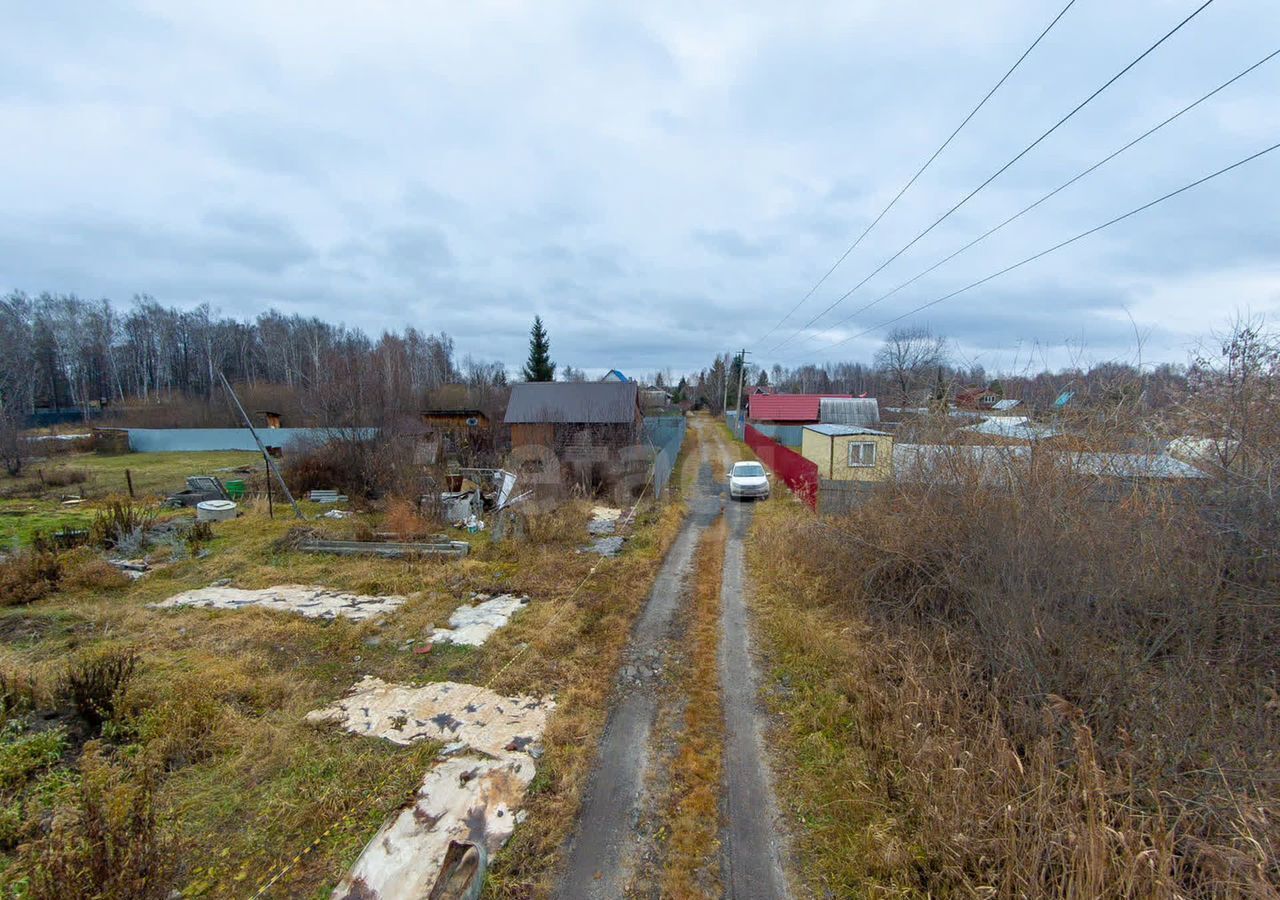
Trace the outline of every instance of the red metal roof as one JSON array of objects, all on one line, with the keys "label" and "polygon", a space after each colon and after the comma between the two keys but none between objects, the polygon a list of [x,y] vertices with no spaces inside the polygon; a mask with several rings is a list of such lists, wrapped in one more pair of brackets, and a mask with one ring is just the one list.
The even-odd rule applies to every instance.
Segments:
[{"label": "red metal roof", "polygon": [[846,394],[774,394],[770,395],[752,395],[749,399],[749,418],[759,421],[775,421],[805,423],[819,421],[820,400],[824,397],[850,397]]}]

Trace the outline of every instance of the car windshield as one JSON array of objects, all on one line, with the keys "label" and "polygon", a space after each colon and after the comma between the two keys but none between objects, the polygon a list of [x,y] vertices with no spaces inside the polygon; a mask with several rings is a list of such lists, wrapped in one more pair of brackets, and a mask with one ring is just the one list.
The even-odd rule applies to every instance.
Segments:
[{"label": "car windshield", "polygon": [[762,466],[757,463],[739,463],[734,465],[733,475],[737,477],[759,477],[765,474]]}]

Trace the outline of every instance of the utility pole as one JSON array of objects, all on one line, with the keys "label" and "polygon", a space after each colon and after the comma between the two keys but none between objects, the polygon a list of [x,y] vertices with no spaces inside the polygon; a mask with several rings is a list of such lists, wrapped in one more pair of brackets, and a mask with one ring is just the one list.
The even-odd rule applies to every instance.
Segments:
[{"label": "utility pole", "polygon": [[739,382],[737,398],[737,410],[735,418],[735,428],[740,438],[745,436],[745,429],[742,425],[741,415],[743,386],[745,375],[745,356],[749,353],[744,348],[740,351],[739,362]]},{"label": "utility pole", "polygon": [[[723,383],[722,416],[727,412],[727,398],[729,374],[729,369],[727,361],[726,363],[724,372]],[[730,353],[726,353],[726,358],[730,357]]]}]

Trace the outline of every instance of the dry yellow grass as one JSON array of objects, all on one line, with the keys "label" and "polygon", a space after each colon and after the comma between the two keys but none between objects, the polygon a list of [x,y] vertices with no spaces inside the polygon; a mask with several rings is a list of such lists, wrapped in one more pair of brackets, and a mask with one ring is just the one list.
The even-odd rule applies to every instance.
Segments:
[{"label": "dry yellow grass", "polygon": [[720,796],[722,765],[723,721],[717,660],[720,631],[720,593],[726,530],[723,516],[701,538],[697,553],[697,567],[688,642],[689,662],[682,678],[685,709],[664,817],[665,829],[669,835],[662,873],[662,896],[685,899],[720,895]]},{"label": "dry yellow grass", "polygon": [[[680,505],[642,508],[624,555],[607,561],[580,552],[589,505],[577,502],[530,529],[540,539],[494,545],[485,534],[473,536],[473,555],[461,560],[393,560],[331,557],[295,552],[284,539],[297,523],[282,517],[270,522],[254,505],[238,520],[217,525],[207,557],[177,559],[135,582],[103,588],[77,583],[29,606],[0,613],[0,666],[34,674],[45,686],[58,680],[69,655],[107,643],[127,644],[140,654],[141,666],[105,742],[107,759],[136,760],[155,774],[153,794],[158,820],[176,855],[173,885],[187,897],[245,896],[309,847],[267,896],[320,896],[344,873],[383,818],[408,798],[431,763],[432,746],[402,748],[304,724],[304,714],[338,697],[364,674],[409,683],[448,679],[491,686],[502,691],[555,695],[557,703],[524,824],[491,873],[490,896],[545,895],[559,846],[570,827],[604,720],[612,677],[635,616],[683,516]],[[145,605],[222,578],[251,589],[284,583],[311,583],[368,594],[404,594],[409,600],[395,614],[377,622],[321,621],[268,611],[151,610]],[[534,601],[482,648],[439,647],[424,656],[405,643],[421,640],[473,591],[527,593]],[[74,803],[74,768],[60,767],[33,780],[20,810],[37,834],[43,816]],[[13,888],[42,863],[34,844],[26,850],[0,847],[0,889]],[[338,537],[382,523],[366,513],[355,520],[307,522],[307,526]],[[597,562],[597,576],[573,591]]]},{"label": "dry yellow grass", "polygon": [[[875,573],[852,566],[841,544],[860,539],[887,543],[883,517],[880,531],[820,531],[811,515],[792,506],[769,504],[758,511],[748,554],[771,676],[768,701],[782,723],[774,742],[781,759],[779,793],[800,825],[797,840],[810,889],[821,896],[1254,897],[1274,896],[1275,858],[1267,849],[1274,837],[1275,781],[1265,757],[1254,781],[1213,757],[1246,746],[1253,720],[1240,718],[1233,741],[1200,745],[1201,767],[1172,769],[1161,760],[1203,738],[1180,726],[1169,734],[1104,731],[1110,715],[1137,715],[1180,676],[1212,689],[1203,671],[1144,673],[1130,659],[1129,707],[1118,710],[1102,695],[1009,697],[1010,674],[966,630],[964,618],[918,620],[873,615],[860,595]],[[1087,673],[1104,676],[1110,648],[1128,635],[1104,636],[1095,630],[1078,632],[1072,658],[1088,662]],[[911,595],[900,573],[878,589]],[[1164,711],[1170,720],[1181,713],[1175,703]]]}]

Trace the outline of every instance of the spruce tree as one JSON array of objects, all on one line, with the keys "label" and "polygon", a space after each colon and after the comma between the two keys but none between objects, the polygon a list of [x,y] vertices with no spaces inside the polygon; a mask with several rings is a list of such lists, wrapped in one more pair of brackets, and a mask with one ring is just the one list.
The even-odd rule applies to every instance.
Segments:
[{"label": "spruce tree", "polygon": [[550,342],[540,316],[536,316],[531,330],[529,345],[529,356],[522,373],[526,382],[549,382],[554,380],[556,365],[550,358]]}]

